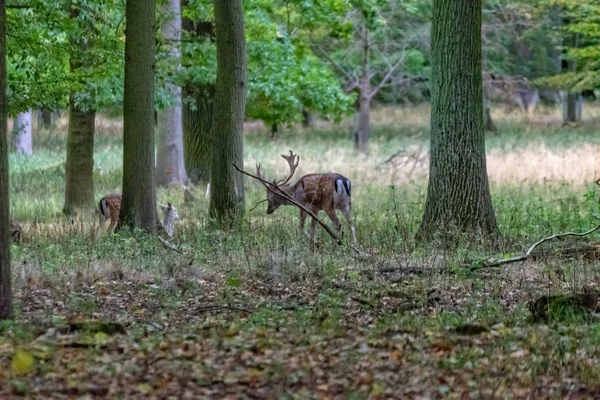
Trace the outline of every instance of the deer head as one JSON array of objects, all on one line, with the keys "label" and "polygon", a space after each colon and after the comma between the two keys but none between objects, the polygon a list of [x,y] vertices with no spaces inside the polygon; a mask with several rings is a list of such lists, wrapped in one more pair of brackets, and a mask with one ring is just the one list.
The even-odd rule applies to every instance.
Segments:
[{"label": "deer head", "polygon": [[[299,164],[299,155],[295,154],[290,150],[288,155],[281,155],[287,162],[290,169],[288,176],[284,179],[279,181],[273,181],[272,185],[284,191],[289,186],[288,183],[293,176]],[[268,205],[267,214],[271,214],[282,205],[286,203],[286,200],[281,196],[273,192],[273,190],[267,184],[263,183],[267,191],[267,197]],[[260,165],[257,164],[257,176],[264,180],[260,170]]]}]

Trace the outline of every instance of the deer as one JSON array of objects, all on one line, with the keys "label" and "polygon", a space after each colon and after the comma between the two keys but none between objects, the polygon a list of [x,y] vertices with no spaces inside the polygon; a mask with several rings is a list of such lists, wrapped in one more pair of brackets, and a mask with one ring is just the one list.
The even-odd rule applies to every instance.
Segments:
[{"label": "deer", "polygon": [[[290,151],[290,155],[281,155],[288,163],[290,171],[287,177],[277,182],[272,182],[275,186],[297,202],[301,204],[317,216],[322,209],[332,222],[339,238],[341,231],[341,223],[335,211],[340,210],[344,216],[352,232],[354,244],[357,245],[356,236],[351,214],[351,181],[339,173],[308,174],[303,176],[294,184],[288,184],[295,172],[299,164],[300,156]],[[281,206],[294,205],[291,201],[273,191],[266,184],[268,204],[267,214],[272,214]],[[300,209],[300,231],[314,243],[315,236],[316,220],[312,218],[310,235],[305,228],[305,223],[308,213]],[[260,179],[264,180],[261,174],[260,165],[256,165],[257,175]]]},{"label": "deer", "polygon": [[[119,217],[121,205],[122,195],[118,194],[109,194],[101,199],[98,204],[99,214],[99,230],[102,230],[106,221],[110,218],[110,223],[107,231],[112,233],[117,225]],[[174,221],[180,219],[177,209],[169,202],[166,205],[158,203],[163,212],[163,227],[168,236],[172,236],[174,225]]]}]

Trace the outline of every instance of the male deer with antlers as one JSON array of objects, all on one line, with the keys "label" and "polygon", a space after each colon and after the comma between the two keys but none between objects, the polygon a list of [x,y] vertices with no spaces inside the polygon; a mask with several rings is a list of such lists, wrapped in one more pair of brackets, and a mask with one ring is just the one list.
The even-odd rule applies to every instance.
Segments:
[{"label": "male deer with antlers", "polygon": [[[355,245],[357,244],[355,232],[351,216],[351,182],[343,176],[337,173],[311,174],[304,175],[294,185],[288,184],[299,164],[299,155],[295,154],[291,150],[289,155],[281,155],[288,163],[291,172],[285,179],[278,182],[273,181],[273,185],[316,215],[323,209],[333,223],[339,238],[341,230],[341,223],[336,214],[336,210],[340,210],[344,216],[351,230]],[[267,214],[271,214],[282,205],[294,205],[293,203],[281,195],[275,192],[266,184],[267,192],[268,207]],[[300,209],[300,229],[314,244],[316,222],[314,218],[311,222],[311,230],[310,234],[304,229],[307,213]],[[257,174],[262,180],[260,165],[257,165]]]}]

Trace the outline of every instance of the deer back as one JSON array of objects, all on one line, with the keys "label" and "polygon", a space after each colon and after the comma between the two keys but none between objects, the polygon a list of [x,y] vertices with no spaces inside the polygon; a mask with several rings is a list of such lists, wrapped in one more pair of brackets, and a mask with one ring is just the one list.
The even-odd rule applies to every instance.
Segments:
[{"label": "deer back", "polygon": [[327,173],[325,174],[309,174],[304,176],[295,184],[294,191],[294,197],[307,206],[309,206],[316,210],[327,209],[334,209],[338,203],[344,199],[349,199],[351,195],[350,181],[342,175],[334,173]]},{"label": "deer back", "polygon": [[101,199],[99,202],[99,211],[106,219],[110,218],[112,222],[118,220],[120,211],[121,203],[122,196],[118,194],[109,194]]}]

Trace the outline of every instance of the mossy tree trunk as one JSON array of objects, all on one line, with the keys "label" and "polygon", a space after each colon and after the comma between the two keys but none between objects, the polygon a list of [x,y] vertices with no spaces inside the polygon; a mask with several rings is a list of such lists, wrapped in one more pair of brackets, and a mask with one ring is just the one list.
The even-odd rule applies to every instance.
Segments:
[{"label": "mossy tree trunk", "polygon": [[195,105],[194,108],[184,103],[182,111],[182,117],[185,165],[190,180],[195,183],[203,182],[206,183],[210,180],[210,167],[212,148],[211,134],[214,115],[214,99],[215,89],[214,84],[195,85],[191,84],[183,88],[183,98],[192,98]]},{"label": "mossy tree trunk", "polygon": [[233,164],[243,168],[243,127],[247,86],[247,65],[242,0],[214,0],[217,56],[217,76],[215,90],[215,100],[213,134],[213,148],[211,164],[211,186],[209,206],[209,215],[221,224],[227,224],[233,222],[243,213],[245,205],[243,175],[236,171]]},{"label": "mossy tree trunk", "polygon": [[[173,105],[162,110],[158,114],[158,128],[157,167],[156,173],[157,185],[164,186],[186,182],[187,178],[184,163],[182,128],[181,87],[168,83],[167,89],[175,100]],[[168,19],[163,23],[162,34],[170,47],[171,55],[179,60],[180,56],[179,43],[181,36],[181,17],[180,0],[169,0],[162,10]]]},{"label": "mossy tree trunk", "polygon": [[[215,87],[214,83],[205,83],[187,82],[182,89],[183,104],[182,109],[182,120],[185,166],[189,179],[195,183],[208,183],[210,176],[210,167],[212,148],[212,126],[214,118],[214,105]],[[215,41],[214,26],[213,21],[194,21],[188,18],[182,18],[182,30],[196,41]],[[182,61],[188,64],[193,61],[183,59]]]},{"label": "mossy tree trunk", "polygon": [[12,272],[10,262],[10,252],[9,189],[8,158],[7,119],[6,76],[6,5],[4,0],[0,0],[0,320],[9,319],[12,317],[12,301],[11,278]]},{"label": "mossy tree trunk", "polygon": [[145,229],[152,232],[156,230],[156,204],[154,183],[155,178],[154,117],[154,68],[155,46],[155,0],[137,0],[126,2],[126,30],[124,87],[123,182],[123,194],[120,214],[119,225]]},{"label": "mossy tree trunk", "polygon": [[426,242],[441,235],[471,234],[475,238],[497,238],[498,230],[492,205],[487,174],[484,136],[481,61],[481,23],[482,3],[477,1],[434,0],[431,33],[432,63],[432,89],[430,164],[428,189],[423,218],[416,238]]},{"label": "mossy tree trunk", "polygon": [[75,104],[74,96],[71,96],[69,108],[69,122],[67,144],[65,194],[64,213],[71,214],[79,210],[93,209],[95,205],[94,196],[93,166],[94,164],[93,154],[94,146],[95,124],[95,110],[82,110]]}]

